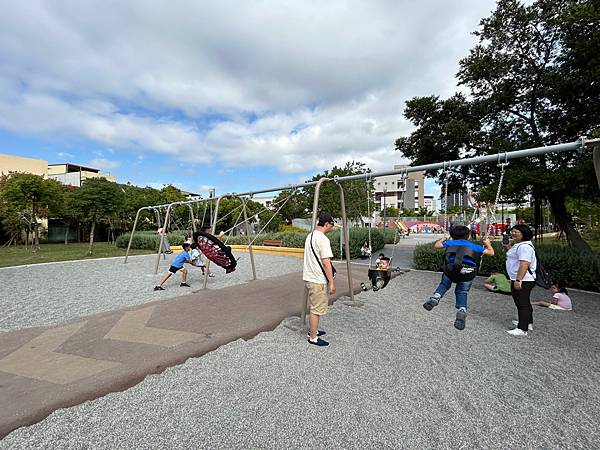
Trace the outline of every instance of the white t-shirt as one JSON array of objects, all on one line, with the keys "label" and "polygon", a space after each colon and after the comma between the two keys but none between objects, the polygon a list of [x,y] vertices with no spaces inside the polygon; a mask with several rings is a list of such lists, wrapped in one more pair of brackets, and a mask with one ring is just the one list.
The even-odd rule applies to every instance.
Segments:
[{"label": "white t-shirt", "polygon": [[201,258],[201,254],[197,249],[193,249],[191,252],[191,258],[194,265],[200,267],[204,266],[204,263]]},{"label": "white t-shirt", "polygon": [[[310,232],[305,241],[304,254],[303,280],[319,284],[327,284],[327,280],[322,271],[319,262],[323,264],[321,260],[327,258],[333,258],[333,255],[329,239],[320,231],[316,230],[311,233]],[[315,255],[311,249],[311,235],[312,237],[312,247],[319,258],[318,262]]]},{"label": "white t-shirt", "polygon": [[[515,244],[506,254],[506,269],[510,280],[515,281],[517,277],[520,261],[528,261],[530,264],[529,268],[532,273],[535,274],[536,266],[536,260],[534,246],[528,241]],[[527,271],[521,281],[535,281],[535,277]]]}]

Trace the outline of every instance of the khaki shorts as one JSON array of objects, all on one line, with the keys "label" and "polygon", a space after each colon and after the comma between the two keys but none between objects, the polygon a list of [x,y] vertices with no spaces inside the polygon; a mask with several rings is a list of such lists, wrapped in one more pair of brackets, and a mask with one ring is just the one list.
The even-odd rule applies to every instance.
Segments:
[{"label": "khaki shorts", "polygon": [[308,297],[310,305],[310,313],[320,316],[327,314],[328,304],[327,284],[319,284],[306,281],[305,286],[308,292]]}]

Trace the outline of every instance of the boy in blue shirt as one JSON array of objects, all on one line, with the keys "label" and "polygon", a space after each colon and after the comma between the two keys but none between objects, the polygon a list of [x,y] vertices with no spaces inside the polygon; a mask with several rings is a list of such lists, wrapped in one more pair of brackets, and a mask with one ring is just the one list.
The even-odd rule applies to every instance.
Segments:
[{"label": "boy in blue shirt", "polygon": [[164,275],[160,281],[160,284],[154,287],[154,291],[163,290],[165,289],[162,286],[172,275],[181,270],[182,278],[180,285],[182,287],[192,287],[186,282],[187,278],[188,270],[184,268],[184,263],[192,264],[192,260],[191,256],[189,252],[190,248],[190,244],[186,242],[182,244],[183,251],[176,255],[172,262],[168,272]]},{"label": "boy in blue shirt", "polygon": [[[439,249],[453,247],[467,247],[476,254],[494,256],[494,250],[488,237],[484,242],[485,247],[473,243],[468,240],[470,232],[469,228],[465,226],[455,226],[450,229],[450,240],[445,237],[439,240],[435,244],[435,248]],[[456,283],[455,294],[456,300],[455,307],[457,311],[454,327],[460,330],[464,330],[467,313],[467,295],[473,281],[472,279],[468,281],[460,281]],[[426,310],[431,311],[434,307],[438,305],[440,300],[451,287],[453,282],[444,272],[441,282],[435,292],[423,305]],[[477,263],[472,257],[465,255],[462,261],[462,268],[460,273],[470,274],[474,277],[478,268]],[[448,262],[453,265],[455,256],[454,254],[448,254]]]}]

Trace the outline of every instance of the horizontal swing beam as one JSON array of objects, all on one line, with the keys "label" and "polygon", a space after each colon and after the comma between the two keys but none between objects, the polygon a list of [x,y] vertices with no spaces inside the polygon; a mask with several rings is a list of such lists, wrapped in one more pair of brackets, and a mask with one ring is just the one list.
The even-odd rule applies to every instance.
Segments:
[{"label": "horizontal swing beam", "polygon": [[[513,159],[567,151],[583,150],[585,145],[600,142],[600,139],[589,139],[582,138],[574,142],[506,152],[501,152],[496,154],[462,159],[417,166],[406,167],[402,169],[380,172],[367,173],[370,178],[424,171],[442,169],[447,169],[455,167],[493,162],[501,163]],[[313,181],[304,183],[247,192],[234,194],[240,196],[247,196],[256,194],[272,192],[317,185],[318,181]],[[335,182],[344,182],[365,179],[366,174],[362,174],[340,177],[334,177]]]}]

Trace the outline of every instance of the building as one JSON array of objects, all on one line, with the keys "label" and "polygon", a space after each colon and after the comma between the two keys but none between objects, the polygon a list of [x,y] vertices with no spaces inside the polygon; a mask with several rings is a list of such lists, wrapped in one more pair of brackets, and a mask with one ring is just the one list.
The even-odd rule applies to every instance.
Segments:
[{"label": "building", "polygon": [[16,172],[28,173],[38,175],[46,178],[48,174],[48,161],[21,157],[0,153],[0,175],[8,175],[9,173]]},{"label": "building", "polygon": [[[424,171],[419,171],[406,174],[390,175],[373,178],[375,197],[375,210],[380,211],[384,207],[415,209],[425,207],[424,193],[425,181],[425,175]],[[393,170],[400,170],[410,166],[404,165],[395,165]]]},{"label": "building", "polygon": [[262,206],[266,208],[270,208],[273,204],[277,196],[265,196],[257,197],[253,196],[250,200],[257,203],[261,204]]},{"label": "building", "polygon": [[424,195],[424,208],[428,211],[432,211],[432,212],[436,211],[436,201],[433,195]]},{"label": "building", "polygon": [[98,169],[67,163],[61,164],[47,164],[47,176],[60,182],[63,184],[80,187],[85,180],[91,178],[104,178],[115,183],[117,179],[109,174],[104,174]]}]

